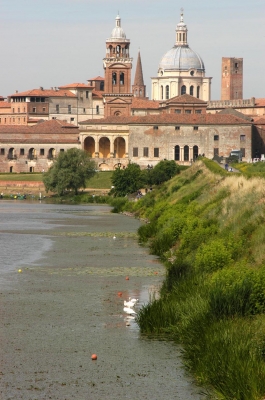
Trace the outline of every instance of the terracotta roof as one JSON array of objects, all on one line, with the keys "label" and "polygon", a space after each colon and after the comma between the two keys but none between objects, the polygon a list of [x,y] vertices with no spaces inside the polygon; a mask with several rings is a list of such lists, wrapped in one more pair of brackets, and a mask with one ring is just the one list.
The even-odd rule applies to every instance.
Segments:
[{"label": "terracotta roof", "polygon": [[169,104],[173,103],[184,104],[203,104],[207,105],[207,102],[204,101],[188,94],[186,94],[182,95],[176,96],[168,100],[164,101],[164,103]]},{"label": "terracotta roof", "polygon": [[104,98],[103,97],[103,93],[105,92],[101,91],[97,91],[95,89],[92,93],[92,97]]},{"label": "terracotta roof", "polygon": [[97,76],[97,77],[90,79],[87,80],[90,81],[103,81],[106,79],[100,76]]},{"label": "terracotta roof", "polygon": [[0,108],[11,108],[11,103],[6,101],[0,101]]},{"label": "terracotta roof", "polygon": [[33,134],[71,134],[78,134],[80,129],[76,126],[63,121],[53,119],[48,121],[41,121],[36,124],[31,126],[23,125],[0,125],[0,134],[5,133],[16,133],[26,134],[24,133]]},{"label": "terracotta roof", "polygon": [[49,89],[51,90],[41,89],[34,89],[23,92],[17,93],[16,93],[8,97],[30,97],[28,96],[39,97],[75,97],[77,96],[70,91],[68,90],[57,90]]},{"label": "terracotta roof", "polygon": [[154,100],[150,100],[136,97],[133,97],[132,100],[132,109],[159,109],[159,101]]},{"label": "terracotta roof", "polygon": [[74,83],[66,85],[63,86],[59,86],[59,89],[68,89],[73,88],[71,89],[76,88],[86,88],[90,89],[94,88],[94,86],[82,83]]},{"label": "terracotta roof", "polygon": [[126,117],[120,116],[113,116],[101,119],[92,119],[85,121],[80,122],[79,125],[89,124],[93,125],[120,124],[126,124],[130,125],[145,124],[164,125],[169,124],[196,125],[236,125],[251,124],[251,122],[233,115],[227,114],[174,114],[165,113],[163,114],[152,114],[144,116],[130,116]]},{"label": "terracotta roof", "polygon": [[265,119],[263,116],[262,118],[258,117],[256,118],[254,118],[254,124],[257,125],[265,125]]},{"label": "terracotta roof", "polygon": [[255,99],[255,106],[260,107],[265,107],[265,98],[258,98],[260,99]]},{"label": "terracotta roof", "polygon": [[225,114],[233,115],[239,118],[246,119],[247,121],[251,121],[253,119],[248,116],[238,111],[233,108],[226,108],[222,110],[218,113],[219,115],[222,114],[222,115]]}]

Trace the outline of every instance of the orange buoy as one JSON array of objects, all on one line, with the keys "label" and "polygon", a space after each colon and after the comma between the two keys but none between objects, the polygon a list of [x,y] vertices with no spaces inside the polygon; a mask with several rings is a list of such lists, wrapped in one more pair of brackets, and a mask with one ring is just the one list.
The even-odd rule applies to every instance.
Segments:
[{"label": "orange buoy", "polygon": [[91,359],[93,360],[97,360],[97,355],[96,354],[92,354]]},{"label": "orange buoy", "polygon": [[118,292],[118,296],[121,297],[122,296],[122,292]]},{"label": "orange buoy", "polygon": [[155,272],[153,273],[157,275],[158,273],[159,272]]},{"label": "orange buoy", "polygon": [[128,280],[129,280],[129,277],[127,275],[125,279]]}]

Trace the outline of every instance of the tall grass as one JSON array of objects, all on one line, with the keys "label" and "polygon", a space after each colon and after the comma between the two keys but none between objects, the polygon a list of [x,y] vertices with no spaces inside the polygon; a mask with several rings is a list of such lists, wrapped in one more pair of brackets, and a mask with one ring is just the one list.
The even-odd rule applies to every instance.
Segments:
[{"label": "tall grass", "polygon": [[152,193],[152,203],[137,203],[137,212],[147,217],[150,222],[139,229],[140,239],[149,243],[151,253],[158,254],[165,263],[167,275],[158,300],[153,300],[139,311],[137,320],[142,333],[165,335],[182,344],[186,366],[193,372],[200,384],[211,387],[214,398],[229,400],[262,400],[265,396],[265,268],[264,182],[257,178],[247,179],[241,175],[220,173],[216,163],[205,160],[197,162],[190,168],[171,180],[162,190]]}]

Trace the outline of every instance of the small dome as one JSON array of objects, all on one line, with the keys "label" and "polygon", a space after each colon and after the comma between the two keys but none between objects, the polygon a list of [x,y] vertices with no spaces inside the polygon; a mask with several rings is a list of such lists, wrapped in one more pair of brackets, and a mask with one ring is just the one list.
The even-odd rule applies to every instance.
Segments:
[{"label": "small dome", "polygon": [[121,20],[119,14],[116,18],[116,25],[114,29],[112,31],[111,35],[111,39],[126,39],[126,36],[124,31],[121,26]]},{"label": "small dome", "polygon": [[205,72],[205,69],[203,61],[200,56],[186,45],[187,46],[175,46],[164,55],[160,61],[159,65],[159,69],[180,71],[183,70],[195,69],[199,71]]}]

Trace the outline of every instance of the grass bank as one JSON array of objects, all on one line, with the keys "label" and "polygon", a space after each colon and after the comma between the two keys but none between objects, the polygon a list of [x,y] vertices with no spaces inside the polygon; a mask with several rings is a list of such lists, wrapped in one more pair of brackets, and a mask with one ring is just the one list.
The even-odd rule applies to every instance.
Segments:
[{"label": "grass bank", "polygon": [[167,276],[161,291],[161,299],[152,301],[139,312],[138,321],[142,334],[165,336],[183,345],[186,366],[195,376],[199,384],[209,389],[210,398],[222,400],[262,400],[265,395],[265,242],[264,207],[265,201],[264,180],[260,178],[247,178],[240,174],[230,174],[223,170],[219,173],[215,163],[198,161],[190,168],[159,188],[149,193],[136,203],[127,203],[127,209],[136,213],[139,217],[148,219],[149,223],[142,225],[138,232],[141,243],[146,243],[153,254],[159,255],[167,270]]}]

